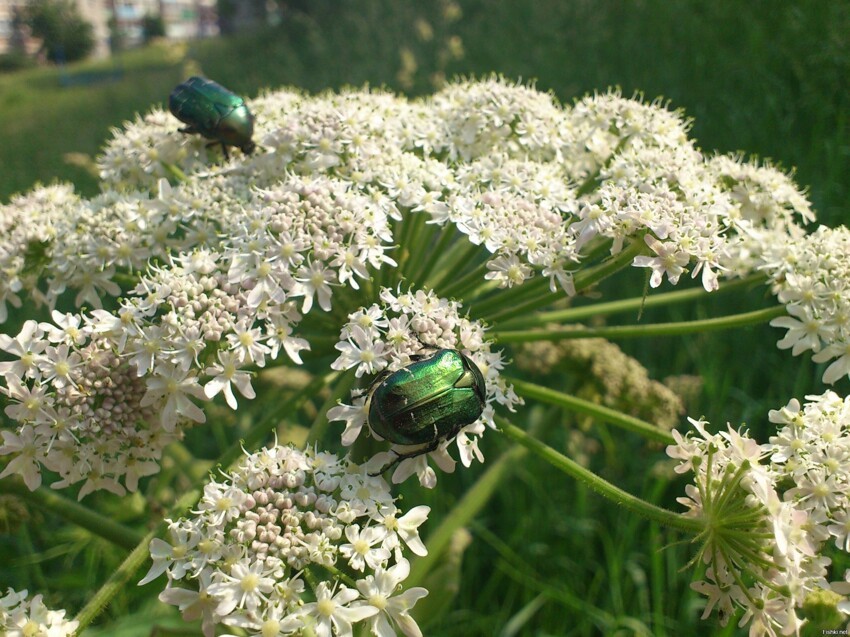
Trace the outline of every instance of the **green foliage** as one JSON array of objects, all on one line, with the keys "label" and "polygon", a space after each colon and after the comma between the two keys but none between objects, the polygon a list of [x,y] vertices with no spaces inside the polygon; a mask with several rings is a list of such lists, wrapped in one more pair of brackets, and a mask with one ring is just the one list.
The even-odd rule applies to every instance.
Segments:
[{"label": "green foliage", "polygon": [[164,22],[161,16],[148,13],[144,16],[142,20],[143,38],[145,43],[148,43],[155,38],[162,37],[166,35]]},{"label": "green foliage", "polygon": [[35,61],[29,56],[20,52],[13,52],[9,53],[0,54],[0,74],[5,73],[9,73],[26,69],[35,66]]},{"label": "green foliage", "polygon": [[42,40],[42,48],[48,60],[55,62],[71,62],[83,59],[90,53],[94,46],[93,27],[81,17],[75,3],[68,0],[31,0],[26,10],[26,21],[32,32],[33,36]]}]

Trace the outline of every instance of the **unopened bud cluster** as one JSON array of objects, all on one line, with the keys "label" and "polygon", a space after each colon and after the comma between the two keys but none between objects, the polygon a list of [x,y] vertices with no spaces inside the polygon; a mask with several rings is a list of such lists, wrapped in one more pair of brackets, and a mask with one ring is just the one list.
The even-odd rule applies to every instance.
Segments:
[{"label": "unopened bud cluster", "polygon": [[239,627],[267,636],[310,630],[325,635],[351,635],[351,624],[367,621],[376,635],[392,626],[411,637],[422,635],[407,611],[428,591],[416,587],[400,593],[400,585],[410,571],[404,553],[427,554],[417,529],[425,520],[430,508],[420,505],[404,513],[396,506],[384,479],[367,475],[364,469],[331,454],[277,446],[247,455],[229,476],[207,484],[194,516],[169,523],[170,542],[154,538],[150,546],[153,564],[141,585],[167,573],[168,585],[160,595],[162,601],[178,606],[187,618],[202,617],[205,635],[211,637],[217,624]]}]

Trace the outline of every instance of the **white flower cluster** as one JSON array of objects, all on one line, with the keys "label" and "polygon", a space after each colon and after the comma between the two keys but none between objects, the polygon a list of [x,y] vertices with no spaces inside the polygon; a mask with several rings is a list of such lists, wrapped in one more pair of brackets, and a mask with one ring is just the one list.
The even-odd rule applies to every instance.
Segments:
[{"label": "white flower cluster", "polygon": [[125,491],[118,478],[131,490],[136,490],[139,478],[157,472],[162,449],[179,436],[173,427],[166,428],[159,413],[181,410],[180,400],[189,401],[178,387],[170,396],[149,394],[145,381],[129,363],[115,354],[111,340],[102,332],[95,316],[83,325],[81,317],[54,312],[54,323],[27,321],[16,339],[0,334],[0,348],[15,357],[14,361],[0,363],[0,375],[6,383],[0,390],[8,398],[5,415],[17,425],[17,430],[3,430],[0,455],[13,455],[0,476],[20,474],[31,491],[41,485],[42,467],[59,474],[61,479],[51,485],[58,489],[85,480],[78,497],[98,489],[107,489],[120,495]]},{"label": "white flower cluster", "polygon": [[[186,619],[202,618],[204,635],[212,637],[217,623],[240,628],[255,637],[272,637],[294,633],[344,637],[353,635],[353,624],[367,621],[373,634],[383,636],[402,633],[408,637],[421,637],[421,632],[408,611],[428,592],[418,586],[399,593],[400,585],[409,573],[409,563],[402,554],[406,548],[418,556],[428,553],[417,532],[430,510],[420,505],[403,514],[395,504],[384,479],[369,476],[364,469],[330,454],[276,446],[248,455],[225,481],[207,483],[195,517],[170,522],[170,542],[154,538],[150,546],[153,565],[140,584],[146,584],[166,572],[169,582],[159,599],[179,607]],[[180,580],[193,588],[176,585]]]},{"label": "white flower cluster", "polygon": [[66,610],[53,611],[48,609],[44,604],[40,593],[27,601],[28,590],[17,592],[9,588],[7,594],[0,598],[0,634],[4,637],[34,637],[38,636],[53,637],[73,637],[79,622],[65,619]]},{"label": "white flower cluster", "polygon": [[850,461],[850,397],[844,399],[830,390],[823,394],[806,396],[807,402],[803,405],[796,399],[792,399],[784,408],[770,411],[769,420],[780,428],[765,447],[771,461],[770,470],[776,482],[793,485],[783,493],[784,500],[792,502],[796,508],[807,513],[806,531],[816,548],[834,537],[835,547],[850,553]]},{"label": "white flower cluster", "polygon": [[[286,90],[267,93],[249,102],[256,117],[257,150],[249,157],[236,150],[226,165],[215,165],[221,156],[196,135],[182,134],[177,120],[158,109],[117,131],[101,159],[104,193],[87,201],[65,186],[41,187],[0,207],[0,320],[26,300],[54,311],[65,300],[94,311],[56,318],[0,342],[14,360],[2,363],[0,390],[9,398],[7,412],[19,428],[4,435],[3,451],[31,485],[37,483],[39,465],[60,470],[63,485],[85,480],[84,493],[93,488],[134,489],[138,477],[154,469],[161,447],[187,424],[205,421],[198,403],[220,394],[235,408],[237,393],[252,398],[251,373],[284,351],[297,363],[309,343],[292,332],[315,307],[344,314],[374,300],[369,278],[391,286],[404,279],[416,287],[420,256],[439,246],[456,255],[480,245],[480,253],[461,265],[502,287],[516,286],[537,275],[548,277],[551,289],[574,293],[573,276],[585,253],[618,252],[629,241],[643,241],[647,248],[632,264],[652,268],[652,286],[690,272],[708,289],[716,287],[731,232],[749,219],[782,218],[791,229],[794,217],[811,215],[806,200],[781,173],[731,159],[706,161],[687,137],[688,123],[677,113],[614,93],[587,98],[570,107],[560,106],[550,95],[499,79],[458,81],[435,94],[412,102],[385,92],[356,91],[310,96]],[[822,326],[817,357],[845,357],[838,271],[844,250],[817,273],[834,278],[815,288],[815,301],[837,306],[834,314],[813,313]],[[431,272],[438,294],[454,281],[438,254]],[[781,276],[791,260],[775,260],[776,287],[805,284],[806,276]],[[497,386],[496,367],[476,345],[452,338],[477,355]],[[459,440],[464,463],[478,453],[468,430]],[[492,390],[488,398],[513,403],[504,388]],[[336,331],[338,326],[316,320],[313,333]],[[384,360],[399,366],[410,353],[400,350]],[[788,306],[812,313],[803,298]],[[125,432],[111,439],[99,435],[103,429]],[[183,175],[173,187],[162,177]],[[758,264],[766,263],[762,252],[750,254]],[[78,335],[59,335],[70,325]]]},{"label": "white flower cluster", "polygon": [[780,243],[775,242],[766,256],[762,269],[769,274],[773,294],[786,306],[788,315],[772,320],[770,325],[786,329],[786,334],[778,343],[779,349],[791,349],[793,356],[810,350],[816,363],[830,362],[823,375],[823,381],[830,384],[850,374],[850,229],[843,227],[833,229],[821,226],[813,233]]},{"label": "white flower cluster", "polygon": [[693,472],[694,482],[686,487],[687,497],[677,499],[688,509],[686,515],[703,520],[704,529],[697,538],[703,542],[699,556],[706,565],[705,580],[692,584],[692,588],[708,598],[703,618],[708,617],[715,608],[723,625],[739,610],[744,610],[739,626],[750,625],[750,635],[773,636],[796,634],[804,622],[797,613],[808,593],[828,587],[825,577],[830,560],[816,552],[824,538],[811,533],[810,528],[818,523],[811,510],[798,507],[791,497],[780,498],[776,470],[761,463],[768,451],[746,435],[729,428],[717,434],[710,434],[706,429],[707,422],[690,419],[697,432],[684,437],[674,430],[675,444],[667,448],[668,456],[681,461],[675,470],[680,473]]},{"label": "white flower cluster", "polygon": [[[55,324],[28,322],[16,339],[0,334],[0,347],[17,360],[0,363],[1,391],[11,399],[6,414],[19,424],[16,432],[4,431],[0,454],[16,455],[2,475],[21,472],[31,489],[40,484],[40,465],[61,474],[57,488],[85,480],[80,496],[100,487],[123,494],[119,479],[123,477],[127,488],[135,491],[139,477],[156,472],[162,447],[179,436],[184,425],[206,421],[197,401],[210,400],[221,392],[232,409],[238,406],[234,389],[249,399],[255,397],[250,372],[285,351],[294,362],[301,364],[299,352],[310,345],[292,333],[302,316],[316,304],[330,311],[332,286],[346,285],[358,289],[357,279],[367,277],[366,267],[392,261],[384,254],[389,236],[386,211],[391,205],[381,196],[368,197],[331,177],[295,177],[274,187],[253,193],[252,207],[243,206],[230,213],[231,229],[223,252],[201,246],[215,237],[198,223],[190,240],[197,248],[170,258],[167,266],[152,267],[115,314],[99,309],[88,315],[54,315]],[[163,184],[158,200],[166,210],[178,200],[180,209],[186,211],[185,194]]]},{"label": "white flower cluster", "polygon": [[[571,272],[582,259],[582,248],[596,246],[594,239],[612,240],[615,253],[630,239],[645,240],[652,255],[639,258],[634,265],[653,268],[652,285],[659,285],[665,276],[674,284],[684,271],[701,277],[706,289],[715,289],[721,263],[731,261],[724,244],[736,222],[750,214],[753,207],[783,209],[809,218],[811,212],[804,197],[782,173],[729,157],[705,159],[688,137],[689,122],[660,104],[624,98],[616,92],[588,97],[569,107],[560,106],[550,95],[500,79],[457,81],[434,95],[411,102],[384,92],[351,91],[312,97],[285,90],[269,93],[248,102],[256,117],[258,149],[250,158],[237,153],[220,173],[242,175],[245,184],[263,188],[279,183],[287,174],[328,174],[370,192],[383,191],[402,212],[430,214],[429,222],[443,226],[449,222],[491,254],[492,275],[502,286],[516,285],[539,271],[569,294],[573,293]],[[153,113],[149,121],[140,120],[117,132],[100,164],[106,186],[117,190],[152,189],[171,163],[195,180],[209,180],[206,152],[198,139],[177,133],[178,123]]]},{"label": "white flower cluster", "polygon": [[741,157],[726,155],[719,155],[709,160],[709,166],[718,176],[721,184],[731,198],[733,205],[729,212],[729,221],[737,232],[729,235],[722,264],[725,269],[739,276],[743,276],[767,264],[768,272],[772,271],[771,260],[777,258],[777,252],[785,249],[786,244],[798,241],[806,234],[801,224],[813,222],[815,218],[810,202],[789,175],[770,165],[758,165],[754,160],[743,161]]},{"label": "white flower cluster", "polygon": [[[384,306],[375,304],[352,313],[342,330],[340,342],[335,345],[340,354],[331,366],[338,370],[355,368],[357,377],[395,371],[410,364],[415,358],[443,348],[461,350],[477,365],[485,380],[486,404],[480,419],[462,428],[455,438],[445,439],[429,454],[443,471],[452,472],[456,463],[448,453],[449,445],[456,442],[462,464],[468,467],[473,460],[484,461],[477,444],[487,427],[494,428],[492,403],[496,402],[511,410],[522,401],[498,374],[504,366],[500,352],[490,352],[490,344],[484,341],[484,327],[459,315],[460,303],[437,297],[434,293],[421,290],[398,294],[384,287],[379,294]],[[341,404],[329,410],[327,419],[345,421],[346,427],[342,435],[342,443],[347,446],[353,444],[367,425],[366,401],[369,395],[360,390],[352,390],[352,404]],[[416,473],[421,485],[431,489],[436,483],[436,474],[428,464],[425,454],[401,460],[392,477],[392,482],[399,483]],[[380,453],[367,463],[370,468],[378,468],[394,458],[412,451],[410,446],[393,444],[389,452]],[[375,435],[367,426],[367,432]]]}]

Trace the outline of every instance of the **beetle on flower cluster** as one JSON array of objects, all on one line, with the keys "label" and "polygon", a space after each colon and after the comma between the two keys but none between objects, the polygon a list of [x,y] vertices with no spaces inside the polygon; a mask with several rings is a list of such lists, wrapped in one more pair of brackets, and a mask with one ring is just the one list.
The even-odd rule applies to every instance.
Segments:
[{"label": "beetle on flower cluster", "polygon": [[169,97],[169,109],[173,115],[188,126],[179,130],[190,135],[197,133],[220,144],[225,158],[229,160],[228,145],[235,146],[250,155],[256,147],[252,139],[254,127],[254,118],[244,99],[214,81],[194,75],[175,87]]},{"label": "beetle on flower cluster", "polygon": [[379,375],[369,388],[365,408],[368,414],[367,421],[372,433],[395,444],[417,446],[415,450],[397,454],[395,459],[376,473],[382,473],[407,458],[413,458],[436,449],[440,442],[454,438],[464,426],[474,423],[481,415],[485,406],[486,391],[484,379],[477,365],[468,356],[457,350],[442,349],[397,371]]}]

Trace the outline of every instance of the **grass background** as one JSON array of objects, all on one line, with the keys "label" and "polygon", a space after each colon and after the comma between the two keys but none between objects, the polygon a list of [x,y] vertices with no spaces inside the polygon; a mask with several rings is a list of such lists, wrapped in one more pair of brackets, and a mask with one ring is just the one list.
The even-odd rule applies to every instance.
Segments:
[{"label": "grass background", "polygon": [[[88,196],[97,192],[96,181],[83,169],[65,162],[65,152],[96,154],[112,127],[166,100],[171,88],[189,72],[199,70],[240,94],[253,95],[263,86],[294,85],[313,92],[367,83],[416,95],[431,92],[434,73],[480,75],[497,72],[514,79],[531,80],[566,103],[588,92],[618,85],[626,96],[640,90],[650,99],[661,95],[694,119],[693,134],[705,151],[756,153],[797,171],[797,181],[806,187],[822,222],[834,226],[847,222],[850,174],[850,2],[735,2],[583,0],[460,0],[461,18],[448,21],[442,2],[405,0],[314,0],[310,15],[290,14],[280,26],[234,37],[190,43],[188,50],[162,46],[128,52],[116,59],[70,67],[65,73],[121,70],[121,81],[62,88],[58,69],[39,69],[0,77],[0,202],[40,181],[69,180]],[[684,568],[694,548],[676,543],[679,537],[619,511],[550,468],[528,461],[519,464],[469,529],[472,541],[464,553],[457,596],[425,630],[426,635],[736,635],[734,621],[723,631],[715,620],[699,621],[701,601],[687,589],[694,572]],[[823,392],[818,368],[775,349],[780,332],[765,328],[645,342],[620,343],[658,378],[672,372],[700,375],[703,389],[689,404],[689,415],[708,417],[717,426],[746,423],[762,441],[769,435],[765,412],[806,394]],[[121,553],[77,530],[57,526],[37,510],[6,501],[7,535],[0,537],[0,554],[14,555],[0,569],[1,583],[50,592],[58,603],[74,609],[119,564]],[[652,470],[664,454],[628,437],[601,430],[594,468],[629,491],[673,507],[684,486]],[[145,605],[135,589],[118,598],[106,615],[106,635],[148,635],[151,624],[173,625],[173,614]],[[642,321],[685,320],[753,309],[771,302],[759,291],[646,314]],[[481,472],[474,470],[443,478],[435,492],[405,491],[409,502],[431,504],[434,521],[447,513]],[[87,501],[130,523],[145,519],[141,497],[116,503],[106,495]],[[641,295],[644,280],[637,274],[619,278],[606,297]],[[564,450],[568,444],[565,429],[550,431],[546,441]],[[405,47],[417,64],[417,71],[399,76]],[[483,451],[494,459],[506,445],[490,435]],[[462,43],[463,55],[447,56],[446,42],[454,36]],[[434,37],[423,40],[421,20],[429,23]],[[529,408],[530,417],[550,418],[552,413]],[[37,524],[14,528],[21,517],[31,517]],[[834,389],[847,394],[846,380]]]}]

